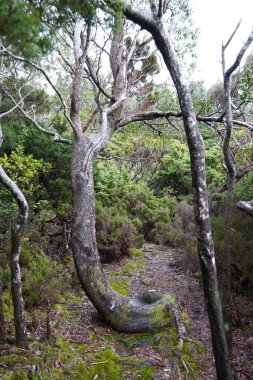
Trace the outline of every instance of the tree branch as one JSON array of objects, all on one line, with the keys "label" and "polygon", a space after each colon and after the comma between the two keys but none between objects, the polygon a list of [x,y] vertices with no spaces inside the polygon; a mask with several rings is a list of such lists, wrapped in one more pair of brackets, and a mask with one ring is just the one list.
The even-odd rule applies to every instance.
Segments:
[{"label": "tree branch", "polygon": [[[22,97],[18,102],[19,103],[15,103],[15,104],[12,108],[5,112],[0,113],[0,118],[2,118],[6,116],[11,113],[20,106],[23,102],[31,93],[35,91],[35,89],[32,89],[32,90]],[[0,84],[0,88],[2,88],[1,86]]]},{"label": "tree branch", "polygon": [[51,131],[48,130],[44,128],[22,108],[19,104],[15,102],[14,98],[2,88],[1,88],[4,93],[12,102],[15,106],[15,108],[19,109],[22,114],[30,121],[31,121],[36,128],[42,132],[49,135],[54,137],[54,141],[57,142],[59,142],[67,144],[72,144],[72,141],[67,139],[62,138],[59,133]]},{"label": "tree branch", "polygon": [[53,83],[52,81],[46,72],[46,71],[36,64],[28,59],[25,59],[12,53],[9,51],[1,44],[2,51],[6,53],[8,55],[15,60],[25,63],[27,63],[29,64],[37,70],[42,73],[42,74],[49,84],[53,89],[57,95],[61,102],[63,106],[63,109],[64,115],[67,120],[72,127],[73,129],[73,124],[67,112],[67,107],[63,97],[61,93]]}]

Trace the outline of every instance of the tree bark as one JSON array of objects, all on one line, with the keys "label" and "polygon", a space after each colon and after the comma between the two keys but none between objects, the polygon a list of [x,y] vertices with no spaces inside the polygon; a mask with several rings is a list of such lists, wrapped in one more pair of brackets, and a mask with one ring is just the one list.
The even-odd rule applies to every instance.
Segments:
[{"label": "tree bark", "polygon": [[11,192],[15,199],[17,203],[19,208],[19,213],[15,225],[12,227],[11,240],[10,267],[11,271],[11,288],[14,310],[14,318],[16,342],[17,346],[24,348],[28,348],[27,339],[26,328],[26,324],[24,310],[24,302],[22,293],[21,282],[21,273],[19,260],[20,258],[21,245],[21,241],[23,233],[24,226],[26,222],[28,215],[28,206],[25,198],[23,194],[16,184],[11,180],[5,172],[1,166],[0,168],[0,182]]},{"label": "tree bark", "polygon": [[90,134],[75,139],[73,147],[72,166],[72,176],[74,207],[74,223],[72,231],[72,246],[76,268],[81,285],[83,289],[103,319],[117,330],[127,332],[140,332],[163,327],[173,323],[177,309],[172,297],[168,295],[160,298],[155,302],[152,302],[148,299],[139,298],[131,299],[122,296],[117,293],[109,286],[101,266],[97,248],[95,225],[95,209],[94,190],[92,168],[93,159],[96,152],[106,145],[108,137],[98,134]]},{"label": "tree bark", "polygon": [[225,47],[222,48],[222,57],[224,80],[224,89],[226,113],[226,131],[223,144],[223,155],[227,173],[227,193],[224,217],[224,240],[222,274],[222,282],[221,286],[222,296],[222,302],[224,318],[226,333],[230,354],[232,357],[232,333],[231,326],[232,322],[231,307],[231,257],[232,235],[232,217],[234,197],[234,191],[235,177],[236,175],[234,162],[230,148],[233,126],[231,92],[231,75],[225,72],[225,56],[224,58]]},{"label": "tree bark", "polygon": [[129,2],[125,2],[126,6],[125,13],[126,17],[151,33],[158,49],[161,53],[175,85],[178,95],[183,117],[184,126],[190,154],[192,178],[195,210],[195,219],[197,228],[198,248],[203,280],[203,284],[206,303],[210,323],[214,354],[216,363],[217,378],[220,380],[228,380],[232,379],[232,374],[229,359],[229,355],[220,300],[218,286],[217,274],[211,228],[207,195],[206,182],[205,165],[204,146],[202,137],[199,130],[190,90],[183,77],[180,65],[173,49],[173,45],[160,17],[155,14],[150,13],[131,6]]},{"label": "tree bark", "polygon": [[253,200],[249,201],[239,201],[237,204],[237,208],[246,213],[250,216],[253,217]]},{"label": "tree bark", "polygon": [[226,70],[225,59],[225,53],[226,49],[232,40],[236,32],[240,25],[240,21],[224,46],[222,44],[222,62],[224,85],[226,124],[226,131],[223,143],[223,155],[227,173],[227,185],[228,189],[225,208],[224,223],[224,239],[223,262],[222,285],[222,296],[223,310],[226,329],[227,339],[231,357],[232,355],[232,333],[231,326],[232,322],[231,307],[231,258],[232,236],[232,217],[234,197],[234,187],[236,179],[236,171],[233,157],[230,145],[232,136],[233,124],[232,99],[231,100],[232,73],[238,68],[243,56],[253,40],[253,30],[239,52],[233,64]]},{"label": "tree bark", "polygon": [[71,173],[72,179],[74,210],[74,219],[72,231],[72,249],[77,272],[82,288],[104,320],[117,330],[127,332],[139,332],[163,327],[173,323],[178,311],[172,297],[168,295],[163,297],[159,296],[155,303],[148,299],[141,297],[134,299],[123,297],[117,293],[110,287],[102,270],[97,248],[95,224],[95,203],[93,177],[93,161],[96,153],[105,148],[115,128],[124,106],[124,102],[127,83],[125,53],[122,48],[122,42],[123,34],[115,36],[112,42],[112,52],[111,63],[114,82],[114,99],[107,110],[103,110],[97,96],[97,101],[100,114],[100,119],[96,126],[91,128],[87,126],[85,131],[81,128],[80,115],[83,74],[85,55],[85,50],[79,51],[80,41],[84,38],[80,38],[81,28],[75,27],[74,48],[76,60],[76,67],[72,85],[71,108],[70,115],[74,134]]}]

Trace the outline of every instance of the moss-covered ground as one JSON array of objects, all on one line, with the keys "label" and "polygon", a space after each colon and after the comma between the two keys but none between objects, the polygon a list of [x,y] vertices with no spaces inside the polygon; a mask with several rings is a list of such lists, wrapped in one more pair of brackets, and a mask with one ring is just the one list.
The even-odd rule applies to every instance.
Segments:
[{"label": "moss-covered ground", "polygon": [[[0,379],[25,380],[29,379],[50,380],[88,380],[105,379],[112,380],[123,379],[127,380],[142,379],[146,380],[159,379],[201,379],[200,371],[203,355],[203,350],[200,342],[185,339],[182,348],[179,348],[178,334],[176,325],[161,331],[154,331],[150,333],[135,334],[129,335],[116,332],[104,324],[100,319],[93,307],[77,286],[74,291],[70,291],[63,295],[62,301],[52,306],[50,312],[42,307],[35,308],[27,312],[29,343],[29,350],[18,349],[13,344],[5,344],[1,346]],[[154,282],[153,278],[146,277],[149,272],[149,259],[140,251],[136,250],[132,257],[121,262],[110,265],[105,265],[110,284],[116,292],[126,296],[136,294],[136,288],[150,289]],[[5,298],[6,309],[11,310],[10,296],[6,293]],[[191,322],[184,311],[182,315],[185,325],[189,326]],[[13,334],[13,328],[9,312],[8,317],[8,331]],[[46,329],[47,318],[50,322],[50,337]]]}]

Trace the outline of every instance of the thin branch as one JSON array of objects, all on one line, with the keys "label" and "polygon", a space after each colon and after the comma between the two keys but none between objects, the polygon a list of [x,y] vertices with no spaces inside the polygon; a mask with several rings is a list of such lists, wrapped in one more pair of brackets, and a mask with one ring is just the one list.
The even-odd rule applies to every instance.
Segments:
[{"label": "thin branch", "polygon": [[46,72],[46,71],[36,64],[30,60],[29,59],[25,59],[12,53],[9,51],[1,44],[1,46],[4,52],[10,56],[12,58],[21,62],[27,63],[29,64],[37,70],[42,73],[42,74],[53,89],[59,98],[63,106],[63,112],[65,117],[71,126],[74,128],[73,124],[68,114],[67,113],[67,107],[63,97],[61,93],[53,83],[52,81]]},{"label": "thin branch", "polygon": [[226,49],[230,43],[234,36],[240,26],[241,22],[241,21],[240,19],[237,25],[229,38],[226,44],[224,45],[223,46],[224,49]]},{"label": "thin branch", "polygon": [[251,33],[241,49],[238,54],[234,62],[230,67],[225,73],[225,78],[226,78],[230,77],[233,72],[237,69],[243,57],[243,56],[248,48],[251,44],[253,40],[253,28],[251,32]]},{"label": "thin branch", "polygon": [[48,130],[44,128],[33,118],[19,105],[15,101],[13,97],[7,92],[2,87],[2,90],[4,93],[13,103],[27,119],[32,122],[35,127],[42,132],[49,135],[53,136],[55,142],[59,142],[67,144],[72,144],[72,141],[67,139],[62,138],[59,133],[51,131]]},{"label": "thin branch", "polygon": [[163,0],[159,0],[158,11],[157,17],[158,16],[160,19],[162,17],[163,13],[164,6],[163,5]]},{"label": "thin branch", "polygon": [[[178,118],[182,118],[182,112],[170,111],[166,112],[160,111],[151,111],[149,112],[137,114],[125,119],[120,120],[117,126],[117,129],[121,128],[126,125],[137,121],[151,120],[159,118],[168,118],[173,117]],[[225,123],[226,121],[224,113],[221,114],[221,115],[217,117],[197,115],[197,120],[202,122],[209,123]],[[246,122],[238,120],[233,120],[233,123],[240,126],[244,127],[250,130],[251,131],[253,131],[253,124]]]},{"label": "thin branch", "polygon": [[88,69],[88,73],[91,77],[92,80],[102,94],[112,101],[115,101],[114,97],[112,96],[104,89],[96,78],[93,72],[91,67],[91,63],[88,57],[86,57],[86,61]]},{"label": "thin branch", "polygon": [[[17,102],[19,103],[15,103],[15,104],[12,108],[5,112],[0,113],[0,118],[2,118],[6,116],[11,113],[20,106],[23,102],[31,93],[35,91],[35,89],[33,89],[30,91]],[[0,87],[1,89],[1,85]]]}]

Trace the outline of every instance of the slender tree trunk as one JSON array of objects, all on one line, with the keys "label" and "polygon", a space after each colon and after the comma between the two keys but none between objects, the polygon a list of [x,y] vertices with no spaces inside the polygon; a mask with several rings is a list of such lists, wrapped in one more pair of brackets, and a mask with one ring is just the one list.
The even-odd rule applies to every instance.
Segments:
[{"label": "slender tree trunk", "polygon": [[0,182],[11,192],[15,199],[18,205],[19,209],[19,213],[15,224],[12,229],[11,240],[10,267],[11,271],[11,287],[14,309],[14,318],[16,341],[17,346],[24,348],[27,348],[28,344],[27,345],[26,324],[24,310],[24,302],[22,293],[21,282],[21,273],[19,260],[20,258],[21,244],[21,240],[23,233],[23,229],[27,219],[28,213],[28,206],[25,198],[23,194],[16,184],[11,180],[5,172],[1,166],[0,168]]},{"label": "slender tree trunk", "polygon": [[192,179],[195,209],[195,217],[197,229],[198,245],[198,250],[203,278],[203,285],[207,309],[210,323],[214,354],[216,363],[217,376],[219,380],[232,380],[232,374],[229,359],[229,355],[219,294],[214,249],[211,230],[206,184],[204,145],[202,137],[199,130],[190,90],[183,77],[181,69],[173,48],[169,35],[165,29],[161,19],[154,14],[142,12],[137,8],[128,5],[125,11],[125,15],[131,20],[150,32],[153,37],[158,49],[162,55],[176,88],[183,116],[184,126],[190,154]]},{"label": "slender tree trunk", "polygon": [[6,326],[4,313],[3,306],[3,284],[1,280],[0,281],[0,343],[5,341],[6,337]]},{"label": "slender tree trunk", "polygon": [[231,326],[232,322],[231,307],[231,258],[232,236],[232,219],[234,196],[234,177],[229,175],[227,183],[228,187],[225,209],[224,218],[224,241],[222,273],[222,301],[224,318],[226,334],[230,353],[232,356],[232,331]]}]

